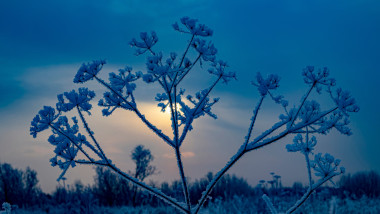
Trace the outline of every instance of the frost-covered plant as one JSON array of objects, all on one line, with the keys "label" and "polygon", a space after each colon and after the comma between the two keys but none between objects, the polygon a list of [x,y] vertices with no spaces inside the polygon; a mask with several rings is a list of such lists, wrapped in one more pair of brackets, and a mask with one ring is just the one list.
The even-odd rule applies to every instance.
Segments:
[{"label": "frost-covered plant", "polygon": [[[357,112],[359,108],[349,93],[340,89],[334,90],[335,80],[329,77],[329,72],[328,68],[316,69],[311,66],[306,67],[303,72],[304,82],[310,86],[297,107],[289,107],[288,101],[281,95],[275,95],[275,90],[279,87],[280,77],[275,75],[262,76],[259,72],[252,83],[258,90],[260,98],[253,112],[247,135],[236,153],[209,183],[196,205],[190,203],[189,190],[180,150],[188,134],[193,128],[193,121],[207,115],[215,119],[218,117],[211,111],[220,98],[211,98],[210,94],[218,83],[226,83],[237,78],[235,73],[228,70],[228,63],[216,58],[217,50],[211,41],[204,39],[213,35],[213,30],[194,19],[183,17],[180,23],[173,24],[173,29],[190,37],[189,41],[183,54],[171,53],[166,58],[162,52],[155,52],[154,45],[159,41],[156,33],[140,33],[140,39],[133,39],[129,44],[136,49],[136,55],[148,54],[146,64],[146,72],[133,72],[131,67],[120,69],[118,74],[110,73],[108,82],[100,78],[98,74],[106,63],[104,60],[96,60],[80,67],[74,79],[74,83],[84,83],[91,80],[95,80],[107,90],[97,104],[103,108],[103,116],[109,116],[116,110],[122,109],[130,111],[137,115],[139,119],[170,147],[175,153],[182,185],[184,197],[184,202],[180,202],[118,168],[105,154],[85,118],[84,111],[89,115],[92,108],[91,102],[95,96],[94,92],[86,88],[82,88],[58,95],[58,102],[55,108],[48,106],[44,106],[35,117],[31,124],[30,133],[35,138],[38,133],[50,128],[53,134],[47,140],[56,147],[54,157],[50,160],[53,167],[58,165],[63,170],[58,180],[62,178],[68,169],[79,164],[88,164],[106,167],[128,180],[158,197],[185,213],[198,213],[207,199],[214,186],[231,167],[245,154],[276,142],[291,134],[295,134],[294,144],[286,146],[289,152],[301,152],[306,158],[310,186],[307,192],[288,212],[292,212],[304,202],[312,191],[333,177],[344,172],[344,168],[338,169],[339,161],[334,159],[331,155],[316,155],[313,162],[309,158],[316,143],[315,134],[326,134],[335,127],[341,134],[350,135],[351,131],[347,126],[349,113]],[[134,95],[136,88],[136,82],[139,78],[148,84],[156,83],[162,88],[162,92],[157,94],[155,99],[162,111],[170,108],[171,126],[174,137],[170,137],[149,121],[141,112]],[[269,98],[284,108],[284,113],[279,116],[279,121],[267,130],[253,138],[252,133],[256,119],[265,98]],[[180,87],[183,80],[198,62],[202,67],[209,66],[208,73],[213,76],[214,81],[208,88],[201,90],[194,95],[185,95],[185,90]],[[330,95],[335,105],[323,110],[318,102],[309,98],[311,93],[314,89],[320,94],[324,88]],[[71,122],[64,114],[70,111],[78,112],[79,119],[73,117]],[[315,170],[320,178],[316,183],[312,181],[311,169]],[[83,124],[86,134],[79,133],[79,121]],[[272,211],[276,212],[268,197],[264,196]],[[194,52],[196,56],[193,60],[188,58],[190,50]],[[82,154],[85,159],[79,159],[77,154]]]},{"label": "frost-covered plant", "polygon": [[5,211],[0,211],[0,213],[9,214],[11,213],[11,205],[9,203],[5,202],[2,204],[2,209]]}]

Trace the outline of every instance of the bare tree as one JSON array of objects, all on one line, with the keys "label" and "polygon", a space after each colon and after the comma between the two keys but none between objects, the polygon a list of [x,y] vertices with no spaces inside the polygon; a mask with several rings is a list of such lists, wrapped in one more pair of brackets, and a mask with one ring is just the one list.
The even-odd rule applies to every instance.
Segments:
[{"label": "bare tree", "polygon": [[[131,158],[135,163],[136,164],[135,171],[132,173],[136,179],[142,181],[146,178],[156,173],[156,167],[151,165],[151,163],[154,159],[154,157],[151,153],[149,149],[145,149],[143,145],[139,145],[134,148],[134,149],[131,154]],[[133,186],[133,195],[132,200],[133,206],[136,206],[136,200],[138,195],[138,191],[137,186]]]},{"label": "bare tree", "polygon": [[149,149],[145,149],[143,145],[139,145],[134,148],[134,149],[131,154],[131,159],[135,162],[136,166],[135,168],[134,177],[142,181],[146,178],[156,173],[156,167],[151,165],[151,163],[154,159],[154,157]]}]

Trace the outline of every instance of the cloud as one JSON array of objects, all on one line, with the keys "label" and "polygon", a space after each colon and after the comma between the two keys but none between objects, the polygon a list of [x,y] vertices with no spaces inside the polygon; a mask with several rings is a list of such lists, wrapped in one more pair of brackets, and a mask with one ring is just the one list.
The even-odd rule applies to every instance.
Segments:
[{"label": "cloud", "polygon": [[[182,159],[183,158],[191,158],[195,156],[195,153],[189,151],[187,152],[181,152]],[[170,159],[175,159],[175,154],[173,153],[166,153],[162,156],[165,158]]]},{"label": "cloud", "polygon": [[[378,4],[375,0],[366,0],[347,4],[340,0],[334,3],[323,1],[297,4],[287,2],[277,6],[268,1],[210,1],[205,3],[198,0],[164,1],[146,0],[77,1],[71,0],[59,2],[43,0],[38,3],[31,1],[3,1],[0,8],[0,56],[2,84],[0,88],[0,116],[3,122],[0,126],[0,161],[6,161],[21,167],[29,165],[38,171],[42,189],[54,187],[58,169],[50,167],[48,161],[52,153],[45,136],[32,139],[28,134],[30,121],[43,105],[55,105],[57,94],[79,87],[87,87],[97,92],[97,98],[101,97],[104,89],[94,81],[81,86],[73,84],[72,79],[81,63],[104,57],[110,63],[105,66],[101,76],[106,80],[110,71],[114,72],[128,64],[139,70],[145,71],[145,56],[135,57],[127,42],[142,31],[156,30],[160,40],[155,48],[166,56],[169,51],[183,51],[188,38],[175,33],[169,25],[185,15],[196,18],[216,31],[212,39],[218,49],[218,57],[229,61],[230,71],[237,71],[238,80],[230,83],[226,86],[218,85],[210,96],[222,98],[212,111],[220,117],[216,121],[206,116],[196,121],[182,148],[186,166],[192,178],[201,177],[211,169],[220,169],[239,147],[246,134],[254,106],[258,99],[257,90],[249,84],[258,70],[265,74],[276,73],[281,76],[281,87],[275,94],[281,94],[298,106],[299,98],[305,86],[302,82],[301,69],[308,64],[329,66],[332,75],[346,88],[351,88],[363,110],[352,121],[355,135],[342,145],[346,138],[328,136],[325,141],[319,138],[321,151],[328,151],[340,158],[354,171],[367,167],[379,169],[376,140],[379,120],[377,94],[379,90],[377,64],[380,28],[376,25],[379,21]],[[94,111],[88,121],[105,150],[123,168],[128,169],[132,166],[129,154],[136,144],[145,144],[156,157],[155,163],[161,172],[162,180],[177,176],[175,156],[172,150],[147,128],[133,113],[118,111],[108,119],[101,116],[100,109],[94,102]],[[251,180],[261,179],[258,175],[275,171],[288,178],[297,179],[300,173],[285,165],[289,158],[297,157],[284,151],[285,144],[292,141],[289,137],[279,145],[266,148],[254,155],[248,155],[232,171]],[[136,98],[143,114],[155,125],[172,138],[169,115],[161,113],[154,99],[156,93],[163,91],[154,85],[137,82]],[[211,80],[207,74],[205,65],[203,72],[198,66],[181,85],[189,95],[207,87]],[[253,137],[276,122],[278,109],[271,106],[269,101],[264,103],[257,120]],[[69,177],[75,181],[74,174],[79,178],[87,175],[92,182],[92,174],[85,174],[78,166]],[[324,16],[309,16],[324,10]],[[327,142],[340,141],[332,146]],[[297,161],[302,169],[303,163]],[[35,141],[44,141],[40,145]]]}]

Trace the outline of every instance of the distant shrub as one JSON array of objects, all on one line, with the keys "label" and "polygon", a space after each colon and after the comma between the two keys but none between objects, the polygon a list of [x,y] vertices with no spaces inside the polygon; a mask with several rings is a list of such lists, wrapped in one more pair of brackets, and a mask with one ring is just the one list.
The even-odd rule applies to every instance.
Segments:
[{"label": "distant shrub", "polygon": [[339,182],[339,185],[341,189],[351,196],[349,197],[360,198],[365,195],[366,196],[372,198],[379,197],[380,195],[380,176],[377,172],[373,171],[368,171],[370,172],[359,172],[352,175],[350,174],[342,176]]}]

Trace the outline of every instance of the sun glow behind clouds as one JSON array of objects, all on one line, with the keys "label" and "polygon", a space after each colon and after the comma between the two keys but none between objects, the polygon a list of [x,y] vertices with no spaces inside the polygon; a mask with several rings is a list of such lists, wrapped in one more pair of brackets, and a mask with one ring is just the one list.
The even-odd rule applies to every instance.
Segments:
[{"label": "sun glow behind clouds", "polygon": [[[166,114],[169,114],[170,116],[171,112],[170,104],[166,106],[164,110],[165,115]],[[180,106],[177,102],[176,107],[178,112],[180,108]]]}]

